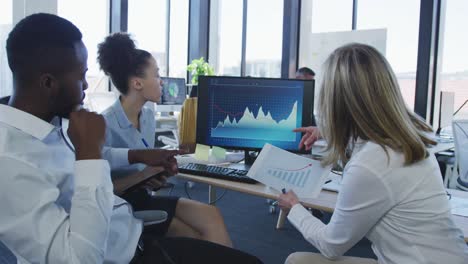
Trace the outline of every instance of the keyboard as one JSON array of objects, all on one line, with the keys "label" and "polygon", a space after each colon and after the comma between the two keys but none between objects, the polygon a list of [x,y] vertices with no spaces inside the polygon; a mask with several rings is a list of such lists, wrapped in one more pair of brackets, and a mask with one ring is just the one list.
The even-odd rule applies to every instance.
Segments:
[{"label": "keyboard", "polygon": [[179,172],[184,173],[200,176],[226,180],[253,184],[257,183],[257,181],[247,176],[248,170],[242,170],[224,167],[209,165],[194,163],[188,163],[184,164],[178,166]]}]

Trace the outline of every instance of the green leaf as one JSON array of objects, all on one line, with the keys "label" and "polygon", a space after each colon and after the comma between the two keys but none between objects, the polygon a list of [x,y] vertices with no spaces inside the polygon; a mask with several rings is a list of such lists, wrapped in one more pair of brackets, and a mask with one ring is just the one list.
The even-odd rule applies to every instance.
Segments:
[{"label": "green leaf", "polygon": [[205,61],[203,57],[200,57],[202,58],[192,60],[192,61],[187,67],[187,71],[191,72],[192,78],[191,80],[192,84],[198,84],[198,76],[205,75],[214,75],[214,69],[209,63]]}]

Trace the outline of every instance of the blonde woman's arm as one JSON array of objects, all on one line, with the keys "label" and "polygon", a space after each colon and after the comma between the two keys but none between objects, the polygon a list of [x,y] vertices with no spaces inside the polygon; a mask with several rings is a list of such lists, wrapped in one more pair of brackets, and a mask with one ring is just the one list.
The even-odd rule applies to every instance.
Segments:
[{"label": "blonde woman's arm", "polygon": [[341,190],[338,196],[336,207],[330,222],[326,225],[316,218],[300,204],[296,204],[292,207],[288,216],[289,221],[301,232],[305,239],[318,249],[327,258],[334,259],[341,256],[364,237],[369,231],[385,214],[390,209],[394,203],[394,199],[390,194],[388,187],[373,173],[365,168],[358,166],[354,166],[347,169],[343,178]]}]

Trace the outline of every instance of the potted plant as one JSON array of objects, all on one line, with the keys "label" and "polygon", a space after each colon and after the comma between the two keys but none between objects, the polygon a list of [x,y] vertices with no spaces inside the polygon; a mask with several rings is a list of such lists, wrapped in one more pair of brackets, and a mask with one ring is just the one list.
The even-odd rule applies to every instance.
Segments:
[{"label": "potted plant", "polygon": [[202,75],[214,75],[214,69],[209,63],[205,61],[203,57],[200,57],[202,58],[192,60],[192,61],[187,67],[187,69],[190,73],[192,77],[191,80],[192,87],[190,93],[190,97],[196,97],[197,93],[198,77]]},{"label": "potted plant", "polygon": [[192,60],[192,62],[187,66],[187,70],[190,72],[192,77],[191,82],[194,86],[198,84],[198,76],[205,75],[214,75],[214,70],[212,66],[207,62],[206,63],[203,57],[200,57],[202,58]]}]

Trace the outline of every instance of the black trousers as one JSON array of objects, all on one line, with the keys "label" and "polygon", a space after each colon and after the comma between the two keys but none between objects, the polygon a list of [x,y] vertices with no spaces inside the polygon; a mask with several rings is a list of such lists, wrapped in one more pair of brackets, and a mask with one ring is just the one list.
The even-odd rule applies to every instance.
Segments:
[{"label": "black trousers", "polygon": [[202,264],[261,264],[262,262],[257,258],[241,251],[206,241],[188,238],[177,237],[179,238],[157,237],[150,234],[148,235],[144,233],[143,235],[144,247],[143,251],[138,250],[130,264],[144,264],[149,263],[153,264],[157,263],[166,264],[187,264],[185,263]]}]

